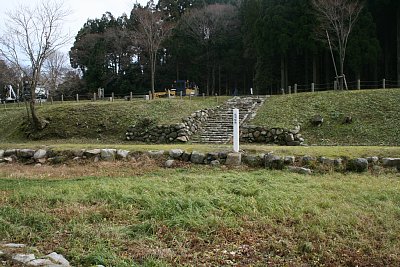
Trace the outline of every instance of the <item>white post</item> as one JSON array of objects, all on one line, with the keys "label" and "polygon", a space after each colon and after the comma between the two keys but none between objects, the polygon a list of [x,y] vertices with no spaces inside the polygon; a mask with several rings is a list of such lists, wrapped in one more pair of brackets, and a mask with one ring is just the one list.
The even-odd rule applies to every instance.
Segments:
[{"label": "white post", "polygon": [[383,79],[383,89],[386,89],[386,79]]},{"label": "white post", "polygon": [[297,89],[298,85],[296,84],[294,84],[294,93],[297,94]]},{"label": "white post", "polygon": [[233,109],[233,151],[235,152],[239,152],[239,109]]},{"label": "white post", "polygon": [[250,94],[253,95],[253,88],[250,88]]},{"label": "white post", "polygon": [[130,99],[128,100],[132,101],[133,97],[133,93],[131,91],[130,94]]},{"label": "white post", "polygon": [[291,94],[291,86],[288,86],[288,94]]},{"label": "white post", "polygon": [[313,83],[311,83],[311,92],[315,92],[315,84]]},{"label": "white post", "polygon": [[79,96],[80,95],[76,94],[76,102],[79,102]]}]

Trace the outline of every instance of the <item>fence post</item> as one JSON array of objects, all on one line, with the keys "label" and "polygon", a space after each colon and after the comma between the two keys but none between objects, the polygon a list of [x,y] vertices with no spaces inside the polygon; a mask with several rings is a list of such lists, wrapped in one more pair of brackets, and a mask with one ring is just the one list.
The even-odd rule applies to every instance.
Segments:
[{"label": "fence post", "polygon": [[291,86],[288,86],[288,94],[291,94]]},{"label": "fence post", "polygon": [[360,90],[361,88],[361,83],[359,78],[357,81],[357,89]]},{"label": "fence post", "polygon": [[96,99],[96,93],[93,93],[93,100],[95,103]]},{"label": "fence post", "polygon": [[315,84],[313,83],[311,83],[311,92],[315,92]]},{"label": "fence post", "polygon": [[112,102],[114,102],[114,92],[112,92]]},{"label": "fence post", "polygon": [[130,101],[132,101],[133,97],[133,93],[131,91],[130,93]]},{"label": "fence post", "polygon": [[167,93],[168,91],[168,99],[170,99],[170,89],[168,89]]},{"label": "fence post", "polygon": [[79,102],[79,96],[80,95],[76,94],[76,102]]},{"label": "fence post", "polygon": [[383,79],[383,89],[386,89],[386,79]]},{"label": "fence post", "polygon": [[202,93],[203,101],[205,98],[205,93]]},{"label": "fence post", "polygon": [[149,95],[149,100],[153,99],[153,95],[152,95],[151,91],[148,91]]},{"label": "fence post", "polygon": [[334,90],[337,90],[338,84],[336,80],[334,82]]},{"label": "fence post", "polygon": [[64,95],[62,93],[61,98],[61,102],[64,102]]},{"label": "fence post", "polygon": [[183,93],[184,92],[180,91],[180,98],[182,101],[182,97]]},{"label": "fence post", "polygon": [[285,91],[282,87],[281,90],[282,95],[286,94],[285,93]]},{"label": "fence post", "polygon": [[295,84],[294,85],[294,93],[297,94],[297,86],[299,85]]}]

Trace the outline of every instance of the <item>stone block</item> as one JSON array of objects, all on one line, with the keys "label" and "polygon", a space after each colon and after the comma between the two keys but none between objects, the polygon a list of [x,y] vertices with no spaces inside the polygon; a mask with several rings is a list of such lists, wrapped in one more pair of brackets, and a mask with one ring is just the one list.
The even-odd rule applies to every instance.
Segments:
[{"label": "stone block", "polygon": [[225,165],[232,166],[237,166],[241,165],[241,153],[228,153],[227,156],[225,163]]},{"label": "stone block", "polygon": [[44,257],[51,259],[54,262],[65,266],[66,267],[70,266],[70,264],[64,257],[64,256],[55,252],[53,252],[49,254]]},{"label": "stone block", "polygon": [[35,260],[35,258],[34,254],[16,254],[12,256],[12,260],[16,262],[25,264],[33,260]]},{"label": "stone block", "polygon": [[368,163],[367,159],[363,158],[357,158],[355,159],[349,160],[347,164],[347,170],[350,171],[360,172],[364,172],[368,170]]},{"label": "stone block", "polygon": [[301,174],[309,175],[313,174],[312,173],[311,169],[302,167],[289,166],[289,168],[288,166],[289,171]]},{"label": "stone block", "polygon": [[101,149],[101,154],[100,152],[101,159],[107,161],[111,161],[115,160],[116,153],[116,149]]},{"label": "stone block", "polygon": [[183,150],[179,149],[171,149],[169,152],[169,156],[174,159],[177,159],[181,158],[182,154],[183,154]]},{"label": "stone block", "polygon": [[243,160],[242,158],[243,163],[251,167],[263,167],[264,163],[263,162],[263,157],[259,155],[243,155]]},{"label": "stone block", "polygon": [[382,161],[382,165],[385,167],[398,167],[399,169],[400,165],[400,158],[383,158]]},{"label": "stone block", "polygon": [[166,168],[172,168],[174,166],[175,162],[175,160],[170,159],[166,161],[164,165]]},{"label": "stone block", "polygon": [[35,152],[35,150],[29,149],[22,149],[18,151],[18,156],[22,158],[32,158],[34,156]]},{"label": "stone block", "polygon": [[94,157],[100,154],[101,152],[101,150],[99,149],[90,149],[92,150],[87,150],[82,154],[85,156],[89,158]]},{"label": "stone block", "polygon": [[203,153],[195,151],[193,151],[191,155],[190,161],[193,163],[198,164],[203,164],[206,157],[207,156]]},{"label": "stone block", "polygon": [[283,169],[284,165],[284,161],[282,158],[282,157],[271,154],[266,154],[264,157],[264,166],[267,168],[273,169],[277,169],[279,170]]},{"label": "stone block", "polygon": [[37,160],[45,158],[47,155],[47,150],[41,149],[40,149],[36,151],[33,156],[34,159]]}]

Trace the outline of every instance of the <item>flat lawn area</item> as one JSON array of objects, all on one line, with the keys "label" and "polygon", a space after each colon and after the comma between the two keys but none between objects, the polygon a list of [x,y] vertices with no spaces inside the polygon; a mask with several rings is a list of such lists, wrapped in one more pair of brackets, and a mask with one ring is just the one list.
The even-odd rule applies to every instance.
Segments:
[{"label": "flat lawn area", "polygon": [[368,174],[342,174],[336,173],[306,176],[282,171],[239,169],[233,170],[185,165],[175,169],[163,169],[149,163],[117,162],[111,163],[101,162],[96,164],[34,167],[22,165],[0,165],[0,241],[19,242],[37,246],[42,253],[54,251],[61,253],[75,266],[89,266],[93,264],[102,264],[106,266],[195,266],[250,265],[255,266],[278,265],[298,266],[302,265],[351,266],[400,266],[400,178],[398,173],[390,173],[379,176]]}]

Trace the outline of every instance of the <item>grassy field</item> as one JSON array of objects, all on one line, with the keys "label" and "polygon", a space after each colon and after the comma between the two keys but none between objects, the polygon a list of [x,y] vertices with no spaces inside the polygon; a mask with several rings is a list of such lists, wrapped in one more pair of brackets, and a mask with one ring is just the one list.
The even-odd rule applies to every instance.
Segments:
[{"label": "grassy field", "polygon": [[0,142],[19,142],[27,140],[27,135],[32,139],[48,140],[46,139],[77,140],[83,142],[93,142],[97,141],[104,142],[119,142],[124,139],[125,132],[129,126],[134,124],[140,119],[145,118],[149,118],[159,124],[169,124],[179,122],[183,118],[198,110],[216,106],[227,99],[226,97],[219,97],[219,104],[214,97],[204,99],[200,97],[191,100],[169,99],[160,99],[152,101],[138,100],[133,101],[99,102],[68,102],[53,104],[47,103],[42,106],[38,106],[38,111],[39,115],[51,123],[42,131],[29,135],[26,129],[26,109],[23,104],[19,107],[15,104],[8,104],[7,107],[0,112]]},{"label": "grassy field", "polygon": [[[259,111],[253,122],[256,125],[263,125],[273,127],[280,127],[291,128],[295,123],[300,123],[302,128],[301,132],[305,138],[307,144],[332,145],[400,145],[400,89],[378,90],[372,90],[333,92],[335,91],[312,93],[305,93],[280,96],[272,96]],[[319,127],[315,127],[310,123],[310,119],[317,114],[321,114],[325,122]],[[351,116],[354,121],[350,124],[343,123],[346,116]]]},{"label": "grassy field", "polygon": [[391,173],[379,177],[368,174],[332,174],[306,176],[280,171],[242,169],[232,170],[185,166],[177,169],[161,169],[151,164],[130,163],[101,163],[95,165],[43,166],[37,168],[21,165],[5,165],[0,167],[0,240],[26,243],[37,247],[44,253],[56,251],[66,256],[74,266],[89,266],[93,264],[102,264],[106,266],[206,266],[236,265],[241,266],[321,266],[400,266],[400,185],[399,174]]}]

